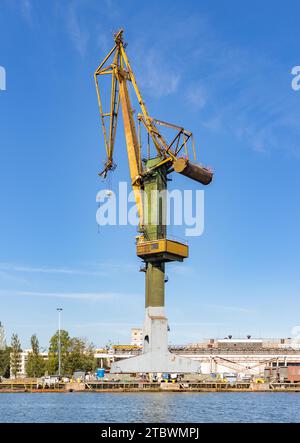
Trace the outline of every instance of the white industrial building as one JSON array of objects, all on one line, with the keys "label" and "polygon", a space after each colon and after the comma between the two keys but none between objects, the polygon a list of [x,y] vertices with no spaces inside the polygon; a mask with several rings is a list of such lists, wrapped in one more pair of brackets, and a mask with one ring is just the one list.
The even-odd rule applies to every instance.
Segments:
[{"label": "white industrial building", "polygon": [[[28,359],[29,354],[33,351],[30,349],[28,349],[21,352],[20,353],[20,358],[18,371],[16,377],[17,378],[24,378],[27,376],[26,371],[26,366]],[[48,358],[48,353],[46,352],[41,352],[40,354],[46,361]],[[10,378],[14,378],[14,374],[13,376],[12,371],[10,368]]]},{"label": "white industrial building", "polygon": [[[252,339],[249,335],[246,339],[240,338],[235,339],[230,336],[222,339],[210,339],[204,340],[198,343],[179,346],[169,346],[169,350],[177,355],[195,360],[200,363],[201,374],[209,376],[213,375],[222,376],[229,373],[233,373],[240,377],[253,376],[263,376],[264,370],[267,366],[286,366],[290,364],[300,364],[300,340],[288,338]],[[131,340],[131,345],[114,346],[102,355],[98,351],[97,358],[108,358],[112,361],[133,357],[140,354],[143,350],[136,348],[138,340]],[[134,339],[138,336],[134,334]],[[141,342],[137,345],[141,347]]]},{"label": "white industrial building", "polygon": [[141,328],[132,328],[131,331],[131,345],[134,346],[143,346],[143,329]]},{"label": "white industrial building", "polygon": [[[263,376],[266,367],[275,366],[287,366],[291,364],[300,365],[300,339],[283,338],[261,339],[248,337],[246,338],[233,338],[230,336],[220,339],[209,339],[196,343],[184,345],[176,345],[169,346],[169,351],[179,356],[185,357],[199,362],[200,371],[203,376],[223,376],[228,373],[235,374],[240,377],[255,376]],[[131,344],[125,345],[117,345],[113,346],[109,349],[99,349],[95,350],[95,355],[102,367],[103,361],[109,362],[113,362],[138,355],[142,352],[142,344],[143,332],[141,328],[132,328],[131,333]],[[26,365],[30,351],[32,350],[28,349],[20,353],[20,363],[17,378],[26,377]],[[46,359],[49,357],[46,351],[40,354]]]}]

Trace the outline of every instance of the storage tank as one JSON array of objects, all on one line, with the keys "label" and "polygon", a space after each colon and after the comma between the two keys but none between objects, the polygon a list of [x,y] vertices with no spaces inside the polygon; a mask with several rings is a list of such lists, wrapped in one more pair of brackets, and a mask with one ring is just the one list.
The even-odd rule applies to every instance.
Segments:
[{"label": "storage tank", "polygon": [[104,377],[105,373],[105,369],[103,368],[98,368],[96,372],[96,375],[97,379],[102,378]]}]

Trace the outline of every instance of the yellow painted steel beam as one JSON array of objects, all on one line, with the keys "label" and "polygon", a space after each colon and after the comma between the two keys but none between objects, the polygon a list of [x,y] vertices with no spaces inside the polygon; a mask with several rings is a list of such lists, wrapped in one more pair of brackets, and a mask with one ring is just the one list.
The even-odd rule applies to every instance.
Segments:
[{"label": "yellow painted steel beam", "polygon": [[140,162],[139,145],[134,121],[132,111],[126,80],[118,73],[120,99],[122,111],[124,127],[125,136],[127,149],[129,165],[131,179],[139,216],[140,221],[140,225],[143,225],[143,207],[141,191],[141,172],[139,168]]}]

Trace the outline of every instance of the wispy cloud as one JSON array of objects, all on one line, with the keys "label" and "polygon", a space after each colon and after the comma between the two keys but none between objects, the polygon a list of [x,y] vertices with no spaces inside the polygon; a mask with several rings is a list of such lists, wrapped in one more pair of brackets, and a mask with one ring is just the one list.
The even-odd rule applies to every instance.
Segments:
[{"label": "wispy cloud", "polygon": [[32,4],[31,0],[19,0],[19,4],[21,13],[24,18],[28,21],[31,22],[32,18]]},{"label": "wispy cloud", "polygon": [[104,53],[106,51],[107,53],[110,49],[112,45],[112,43],[110,39],[109,38],[109,34],[99,30],[97,33],[96,41],[97,43],[98,50]]},{"label": "wispy cloud", "polygon": [[78,6],[78,2],[71,2],[68,7],[66,15],[67,30],[69,37],[75,48],[81,56],[85,56],[88,41],[90,37],[88,30],[82,26],[81,27],[80,20],[80,16]]},{"label": "wispy cloud", "polygon": [[178,89],[180,81],[181,75],[178,69],[168,58],[162,49],[152,48],[148,50],[138,48],[133,46],[130,52],[134,54],[134,61],[139,84],[142,90],[149,95],[157,98],[175,93]]},{"label": "wispy cloud", "polygon": [[139,263],[122,263],[114,261],[108,260],[104,262],[95,263],[93,266],[104,270],[115,271],[124,271],[128,272],[129,271],[137,271],[138,269]]},{"label": "wispy cloud", "polygon": [[193,107],[193,108],[197,110],[197,111],[203,109],[206,104],[207,99],[206,97],[206,93],[205,89],[201,83],[197,83],[199,84],[192,84],[188,89],[186,94],[186,98],[189,104],[190,103]]},{"label": "wispy cloud", "polygon": [[75,328],[105,330],[115,330],[115,328],[119,328],[123,330],[128,334],[129,334],[130,330],[134,325],[130,322],[124,322],[120,321],[116,322],[110,322],[105,321],[101,322],[96,322],[74,323],[68,323],[69,326]]},{"label": "wispy cloud", "polygon": [[174,273],[172,274],[187,276],[195,273],[195,269],[192,266],[188,265],[180,266],[179,264],[175,263],[170,263],[169,267],[170,271],[168,271]]},{"label": "wispy cloud", "polygon": [[14,296],[12,295],[23,297],[57,298],[68,299],[80,300],[85,301],[114,301],[126,298],[131,298],[134,296],[131,294],[108,292],[49,292],[27,291],[6,291],[0,290],[0,296]]},{"label": "wispy cloud", "polygon": [[6,282],[11,284],[12,282],[15,283],[22,284],[23,286],[29,284],[29,281],[22,276],[13,274],[10,272],[5,271],[0,268],[0,277],[1,283]]},{"label": "wispy cloud", "polygon": [[254,313],[257,312],[253,309],[243,307],[235,306],[229,306],[214,304],[206,304],[204,306],[210,309],[217,310],[232,312],[243,313]]},{"label": "wispy cloud", "polygon": [[[220,133],[229,133],[245,146],[249,147],[258,152],[267,152],[277,150],[284,150],[300,156],[300,129],[298,121],[295,117],[300,110],[300,102],[296,103],[291,87],[290,71],[286,65],[286,61],[282,61],[272,53],[265,53],[259,46],[253,50],[248,46],[244,46],[238,42],[233,43],[226,40],[212,25],[211,19],[207,16],[204,21],[201,16],[192,17],[187,28],[189,34],[183,44],[186,56],[184,66],[181,70],[182,88],[191,111],[198,112],[201,119],[201,125],[212,131]],[[199,42],[196,46],[193,41]],[[197,26],[198,21],[202,26]],[[194,77],[191,79],[191,71]]]},{"label": "wispy cloud", "polygon": [[42,266],[35,266],[23,264],[0,262],[0,276],[9,278],[10,273],[29,273],[52,274],[76,276],[80,276],[109,277],[121,272],[136,272],[138,269],[138,264],[134,263],[118,263],[117,261],[106,261],[93,263],[88,265],[90,268],[86,270],[87,266],[79,268]]},{"label": "wispy cloud", "polygon": [[33,1],[31,0],[2,0],[1,8],[3,8],[3,3],[7,3],[5,4],[12,9],[15,13],[19,15],[30,25],[32,24],[33,18],[33,12],[34,8]]},{"label": "wispy cloud", "polygon": [[77,275],[100,276],[104,276],[108,274],[106,272],[86,270],[82,269],[51,267],[37,267],[24,265],[20,265],[8,263],[0,263],[0,270],[13,272],[34,273],[59,274],[73,275]]},{"label": "wispy cloud", "polygon": [[147,86],[147,89],[151,91],[153,95],[157,95],[158,97],[171,94],[177,91],[179,84],[180,78],[180,74],[173,69],[164,62],[161,55],[155,50],[150,50],[147,55],[146,53],[143,79],[142,83]]},{"label": "wispy cloud", "polygon": [[200,321],[198,322],[170,322],[171,325],[175,327],[179,327],[186,328],[193,326],[215,326],[224,325],[227,323],[210,321],[209,322],[205,321]]}]

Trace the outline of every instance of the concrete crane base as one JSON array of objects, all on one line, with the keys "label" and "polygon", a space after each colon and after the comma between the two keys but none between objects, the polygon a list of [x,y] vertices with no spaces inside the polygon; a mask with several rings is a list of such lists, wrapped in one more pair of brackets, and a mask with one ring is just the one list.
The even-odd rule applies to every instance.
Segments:
[{"label": "concrete crane base", "polygon": [[158,351],[150,351],[139,356],[134,357],[115,362],[112,364],[110,372],[113,373],[155,373],[159,372],[164,373],[200,373],[200,364],[192,359],[180,357],[167,351],[167,352],[162,353]]},{"label": "concrete crane base", "polygon": [[200,373],[200,364],[196,361],[188,358],[184,358],[168,352],[168,322],[165,314],[164,307],[147,307],[143,331],[144,331],[144,343],[143,352],[141,355],[114,362],[111,367],[111,373],[151,373],[155,372],[176,373]]}]

